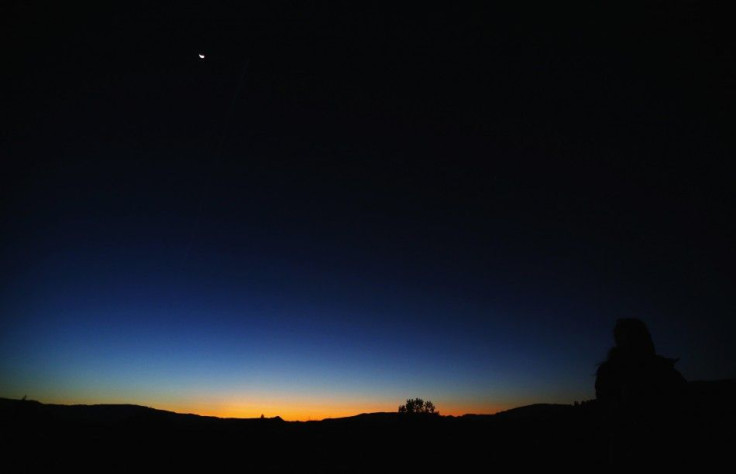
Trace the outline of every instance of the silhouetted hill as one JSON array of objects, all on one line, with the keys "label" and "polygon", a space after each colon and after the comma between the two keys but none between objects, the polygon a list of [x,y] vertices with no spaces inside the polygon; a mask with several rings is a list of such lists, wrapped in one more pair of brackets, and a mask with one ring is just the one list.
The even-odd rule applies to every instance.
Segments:
[{"label": "silhouetted hill", "polygon": [[284,422],[280,417],[268,418],[222,418],[189,414],[184,414],[131,404],[64,405],[56,404],[45,404],[31,400],[16,400],[4,398],[0,398],[0,419],[7,417],[21,415],[37,421],[48,421],[98,424],[143,423],[165,423],[182,425],[235,424],[274,422]]},{"label": "silhouetted hill", "polygon": [[[493,469],[512,467],[516,469],[563,467],[568,470],[604,469],[607,461],[608,435],[604,415],[595,402],[572,405],[538,404],[520,407],[493,415],[435,416],[408,416],[395,413],[369,413],[348,417],[306,422],[286,422],[278,417],[267,419],[228,419],[176,413],[133,405],[55,405],[29,401],[0,399],[0,442],[6,454],[0,462],[4,472],[57,470],[70,467],[77,471],[120,471],[161,469],[242,470],[344,472],[433,468],[464,471],[483,466]],[[701,468],[726,460],[736,439],[732,428],[736,422],[736,380],[690,383],[691,406],[683,408],[679,425],[681,444],[673,452],[683,464]]]},{"label": "silhouetted hill", "polygon": [[725,379],[727,380],[705,381],[693,381],[688,384],[691,398],[697,403],[699,409],[711,412],[727,412],[736,410],[736,379]]},{"label": "silhouetted hill", "polygon": [[572,405],[554,404],[534,404],[515,408],[501,412],[495,415],[499,418],[520,419],[543,419],[563,416],[568,414],[574,408]]},{"label": "silhouetted hill", "polygon": [[399,414],[394,412],[378,412],[374,413],[365,413],[348,417],[332,418],[327,418],[321,421],[312,423],[339,424],[354,424],[352,425],[369,424],[373,425],[380,424],[386,424],[395,423],[399,416]]}]

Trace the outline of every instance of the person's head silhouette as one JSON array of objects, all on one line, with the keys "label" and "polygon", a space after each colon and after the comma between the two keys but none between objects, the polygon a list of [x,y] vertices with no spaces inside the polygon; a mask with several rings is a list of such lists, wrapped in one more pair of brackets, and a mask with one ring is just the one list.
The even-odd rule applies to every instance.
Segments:
[{"label": "person's head silhouette", "polygon": [[621,355],[638,358],[655,356],[655,347],[650,333],[644,322],[635,318],[623,318],[617,320],[614,330],[615,350]]}]

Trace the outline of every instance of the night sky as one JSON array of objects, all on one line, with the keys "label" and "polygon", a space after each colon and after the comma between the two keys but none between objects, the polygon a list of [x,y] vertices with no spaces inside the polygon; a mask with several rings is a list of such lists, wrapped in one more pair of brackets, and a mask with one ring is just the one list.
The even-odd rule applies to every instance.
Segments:
[{"label": "night sky", "polygon": [[617,6],[559,7],[405,9],[341,5],[300,7],[286,2],[263,8],[205,1],[78,7],[11,1],[0,15],[4,49],[1,116],[0,396],[60,403],[133,403],[184,412],[225,416],[276,416],[303,420],[395,409],[407,396],[431,399],[443,414],[485,413],[536,402],[566,403],[593,398],[595,366],[605,358],[616,318],[640,317],[650,326],[659,354],[681,358],[678,367],[688,380],[736,377],[734,278],[736,230],[733,209],[736,169],[732,113],[736,104],[736,48],[728,35],[730,20],[715,2],[657,2],[632,9]]}]

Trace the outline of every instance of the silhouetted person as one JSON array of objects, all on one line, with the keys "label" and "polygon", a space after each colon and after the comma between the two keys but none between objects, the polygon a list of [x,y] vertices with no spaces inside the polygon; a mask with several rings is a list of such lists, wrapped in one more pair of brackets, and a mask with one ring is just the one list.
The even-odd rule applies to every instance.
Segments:
[{"label": "silhouetted person", "polygon": [[652,338],[645,324],[640,319],[618,319],[614,329],[615,346],[610,349],[607,360],[599,366],[595,383],[596,397],[606,410],[610,431],[609,462],[619,465],[672,465],[677,463],[677,446],[680,441],[676,427],[686,407],[686,381],[674,367],[676,360],[657,355]]}]

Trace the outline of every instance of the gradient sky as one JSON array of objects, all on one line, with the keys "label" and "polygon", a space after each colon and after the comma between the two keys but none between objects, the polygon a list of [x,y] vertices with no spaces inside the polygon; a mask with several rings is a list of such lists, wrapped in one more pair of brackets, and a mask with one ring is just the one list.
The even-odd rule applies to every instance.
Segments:
[{"label": "gradient sky", "polygon": [[61,403],[133,403],[184,412],[243,417],[264,415],[303,420],[395,409],[407,396],[431,399],[443,414],[487,413],[535,402],[567,403],[592,398],[596,364],[605,358],[616,317],[640,317],[649,324],[659,353],[680,358],[679,369],[690,380],[735,377],[733,162],[734,51],[726,40],[726,16],[708,4],[672,3],[630,12],[612,7],[569,12],[551,6],[548,11],[411,11],[277,6],[261,9],[208,2],[163,7],[127,2],[122,6],[49,8],[18,1],[0,25],[9,35],[3,98],[0,356],[0,395]]}]

